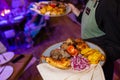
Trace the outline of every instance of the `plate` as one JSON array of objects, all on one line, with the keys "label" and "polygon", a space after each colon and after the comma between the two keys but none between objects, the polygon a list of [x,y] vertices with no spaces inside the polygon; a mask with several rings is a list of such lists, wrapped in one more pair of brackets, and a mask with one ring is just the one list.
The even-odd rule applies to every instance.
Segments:
[{"label": "plate", "polygon": [[[32,10],[41,15],[52,17],[57,17],[67,15],[71,10],[71,9],[68,5],[68,4],[60,2],[54,1],[41,1],[37,3],[34,3],[32,8],[29,8]],[[46,11],[46,13],[44,14],[41,13],[39,8],[41,5],[42,4],[49,4],[50,3],[58,3],[56,4],[61,3],[65,5],[66,12],[65,10],[64,14],[56,15],[57,14],[51,15],[50,16],[51,11]],[[53,9],[54,9],[54,8],[53,7]]]},{"label": "plate", "polygon": [[7,80],[12,74],[14,70],[12,66],[4,66],[0,67],[0,74],[1,72],[0,76],[0,80]]},{"label": "plate", "polygon": [[10,61],[14,56],[14,52],[6,52],[1,54],[0,55],[0,65],[2,65]]},{"label": "plate", "polygon": [[[50,56],[51,49],[52,50],[53,50],[57,48],[60,48],[60,45],[64,42],[61,42],[57,43],[49,47],[44,51],[42,55],[46,56]],[[97,45],[93,43],[86,41],[86,42],[91,48],[99,50],[101,53],[105,55],[105,52]],[[100,61],[100,65],[103,66],[105,62],[106,61]],[[43,59],[42,62],[45,62]]]}]

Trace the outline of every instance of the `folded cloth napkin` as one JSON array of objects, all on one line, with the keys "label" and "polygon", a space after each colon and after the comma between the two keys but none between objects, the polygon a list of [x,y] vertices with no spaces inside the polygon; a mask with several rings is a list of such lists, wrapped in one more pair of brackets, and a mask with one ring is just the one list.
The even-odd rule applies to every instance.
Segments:
[{"label": "folded cloth napkin", "polygon": [[37,68],[43,79],[44,80],[105,80],[104,76],[103,71],[100,64],[96,65],[91,65],[89,69],[84,70],[80,71],[78,71],[71,69],[64,70],[56,68],[52,66],[47,63],[42,63],[38,65],[37,64]]}]

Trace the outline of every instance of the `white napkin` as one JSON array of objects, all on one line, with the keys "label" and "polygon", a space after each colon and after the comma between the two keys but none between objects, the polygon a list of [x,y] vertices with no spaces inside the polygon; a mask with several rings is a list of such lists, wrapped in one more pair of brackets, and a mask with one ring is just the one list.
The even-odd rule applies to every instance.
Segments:
[{"label": "white napkin", "polygon": [[42,63],[38,65],[37,64],[37,68],[39,72],[44,80],[105,80],[103,72],[101,67],[98,63],[98,65],[91,65],[90,68],[82,71],[76,71],[72,69],[64,70],[56,68],[52,66],[47,63]]}]

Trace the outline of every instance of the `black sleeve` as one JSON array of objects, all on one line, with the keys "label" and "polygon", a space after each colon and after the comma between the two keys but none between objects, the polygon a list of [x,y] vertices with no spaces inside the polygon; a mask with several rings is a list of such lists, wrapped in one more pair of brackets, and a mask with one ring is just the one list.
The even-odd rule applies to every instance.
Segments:
[{"label": "black sleeve", "polygon": [[83,12],[81,12],[77,18],[77,22],[78,20],[81,24],[81,20]]}]

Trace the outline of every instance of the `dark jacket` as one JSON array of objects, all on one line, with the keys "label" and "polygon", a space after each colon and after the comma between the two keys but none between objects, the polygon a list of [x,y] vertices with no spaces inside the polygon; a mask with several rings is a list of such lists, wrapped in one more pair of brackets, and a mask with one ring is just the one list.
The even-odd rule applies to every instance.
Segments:
[{"label": "dark jacket", "polygon": [[112,59],[110,60],[114,60],[113,61],[119,58],[120,58],[120,0],[100,0],[100,2],[96,10],[96,20],[98,25],[100,29],[106,33],[106,35],[104,40],[103,42],[107,45],[104,45],[109,57]]}]

